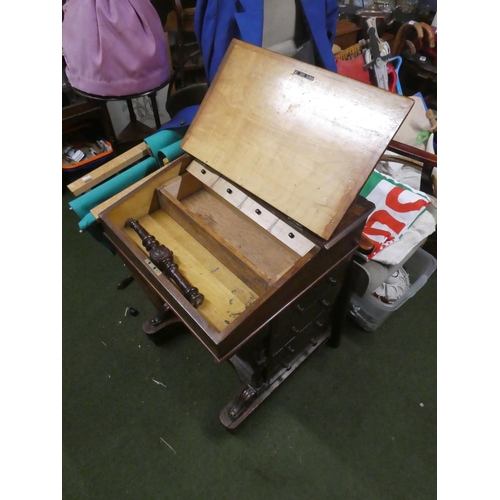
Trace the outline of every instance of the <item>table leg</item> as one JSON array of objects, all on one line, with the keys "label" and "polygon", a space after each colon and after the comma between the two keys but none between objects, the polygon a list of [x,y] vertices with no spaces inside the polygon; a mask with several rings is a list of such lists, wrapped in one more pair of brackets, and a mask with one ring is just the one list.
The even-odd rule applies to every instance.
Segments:
[{"label": "table leg", "polygon": [[327,342],[329,346],[336,348],[340,347],[342,331],[346,318],[352,291],[352,282],[353,278],[354,264],[351,257],[342,286],[334,306],[330,314],[330,321],[331,335]]},{"label": "table leg", "polygon": [[237,356],[229,359],[238,373],[241,380],[246,379],[234,397],[220,412],[220,420],[224,427],[230,430],[234,429],[239,425],[287,378],[317,349],[326,342],[331,333],[327,330],[315,339],[315,343],[306,346],[287,367],[283,367],[278,374],[270,380],[266,377],[267,355],[257,350],[253,351],[254,355],[243,360]]},{"label": "table leg", "polygon": [[143,323],[143,330],[146,334],[148,338],[156,344],[160,344],[165,340],[166,336],[173,332],[173,328],[175,325],[179,326],[183,326],[182,322],[173,312],[167,304],[163,304],[163,306],[154,317],[148,320]]},{"label": "table leg", "polygon": [[159,113],[158,107],[157,103],[156,92],[152,92],[149,97],[150,97],[151,102],[155,121],[156,128],[157,130],[161,127],[161,123]]},{"label": "table leg", "polygon": [[127,99],[126,101],[130,117],[130,121],[133,123],[137,122],[137,118],[134,111],[133,104],[131,99]]}]

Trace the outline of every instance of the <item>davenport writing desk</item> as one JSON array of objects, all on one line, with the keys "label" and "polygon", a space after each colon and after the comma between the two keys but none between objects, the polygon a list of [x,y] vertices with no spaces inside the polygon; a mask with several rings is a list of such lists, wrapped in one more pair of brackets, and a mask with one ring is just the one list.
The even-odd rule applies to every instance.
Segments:
[{"label": "davenport writing desk", "polygon": [[373,205],[357,195],[411,108],[414,101],[239,41],[233,41],[216,77],[181,145],[186,154],[161,168],[100,214],[103,230],[159,313],[144,324],[144,331],[153,338],[181,321],[218,362],[230,361],[236,369],[242,385],[220,415],[222,425],[234,429],[321,344],[339,345],[341,327],[349,296],[349,273],[352,257],[360,241],[362,229]]}]

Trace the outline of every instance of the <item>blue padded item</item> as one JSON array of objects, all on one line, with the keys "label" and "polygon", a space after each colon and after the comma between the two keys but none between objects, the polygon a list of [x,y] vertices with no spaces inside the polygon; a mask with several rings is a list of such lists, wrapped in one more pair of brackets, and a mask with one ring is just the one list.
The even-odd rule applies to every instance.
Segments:
[{"label": "blue padded item", "polygon": [[157,161],[159,165],[163,164],[158,159],[158,153],[161,149],[166,147],[175,142],[180,141],[183,137],[185,133],[186,129],[169,129],[167,130],[159,130],[154,134],[144,139],[144,141],[151,150],[154,157]]},{"label": "blue padded item", "polygon": [[197,104],[195,105],[188,106],[178,111],[171,119],[171,120],[163,125],[158,129],[159,131],[164,130],[177,128],[181,128],[189,126],[193,120],[198,110],[200,105]]},{"label": "blue padded item", "polygon": [[144,160],[112,178],[106,182],[96,187],[88,192],[73,200],[69,204],[78,216],[83,219],[89,213],[91,209],[118,193],[129,186],[153,172],[159,167],[155,158],[149,157]]},{"label": "blue padded item", "polygon": [[158,151],[157,159],[162,165],[165,158],[166,158],[170,161],[177,158],[185,152],[181,149],[180,145],[182,141],[180,140],[163,148]]},{"label": "blue padded item", "polygon": [[95,188],[73,200],[69,204],[71,207],[80,218],[79,227],[82,230],[86,230],[95,222],[95,218],[90,212],[91,209],[153,172],[163,165],[163,159],[166,157],[169,161],[173,161],[185,152],[180,148],[181,141],[188,127],[184,128],[161,130],[150,136],[144,140],[154,155],[145,159],[113,177]]}]

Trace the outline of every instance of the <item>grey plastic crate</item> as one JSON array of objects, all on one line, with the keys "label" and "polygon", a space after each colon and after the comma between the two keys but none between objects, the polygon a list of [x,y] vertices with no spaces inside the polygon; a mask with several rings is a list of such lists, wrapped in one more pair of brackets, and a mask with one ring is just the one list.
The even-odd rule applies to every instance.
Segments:
[{"label": "grey plastic crate", "polygon": [[407,292],[395,302],[391,304],[386,304],[371,294],[360,297],[354,292],[351,297],[349,313],[353,320],[366,331],[373,332],[393,313],[418,292],[424,285],[437,268],[437,262],[434,256],[433,256],[420,247],[411,258],[405,263],[403,267],[409,275],[411,285]]}]

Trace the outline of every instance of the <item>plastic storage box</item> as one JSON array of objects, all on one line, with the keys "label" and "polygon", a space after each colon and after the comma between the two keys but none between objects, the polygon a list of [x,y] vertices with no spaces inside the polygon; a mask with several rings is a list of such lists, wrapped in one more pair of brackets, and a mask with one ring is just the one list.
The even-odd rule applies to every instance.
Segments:
[{"label": "plastic storage box", "polygon": [[63,180],[64,184],[68,184],[106,162],[112,158],[114,153],[112,145],[108,140],[100,139],[101,144],[98,144],[98,139],[87,139],[82,135],[77,135],[73,136],[69,136],[67,140],[63,140],[63,152],[65,147],[72,147],[76,150],[79,150],[83,153],[88,153],[90,149],[97,153],[95,156],[83,158],[80,162],[70,162],[63,154],[62,163]]},{"label": "plastic storage box", "polygon": [[392,304],[386,304],[371,294],[367,294],[361,298],[354,292],[351,297],[350,308],[349,312],[352,319],[365,330],[371,332],[375,331],[389,316],[403,305],[408,300],[412,297],[424,286],[428,279],[437,268],[437,261],[433,256],[420,247],[415,253],[403,266],[409,275],[411,285],[407,292],[400,298]]}]

